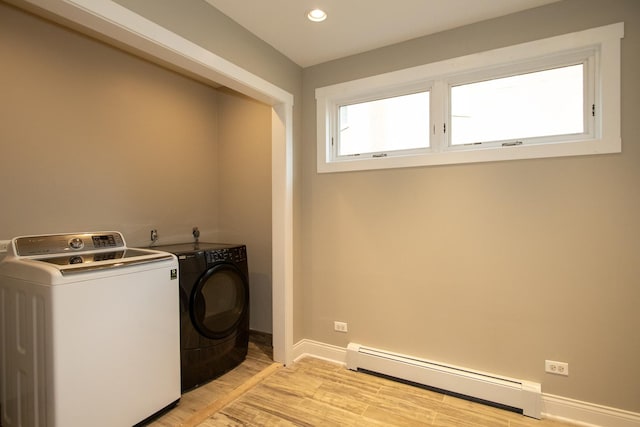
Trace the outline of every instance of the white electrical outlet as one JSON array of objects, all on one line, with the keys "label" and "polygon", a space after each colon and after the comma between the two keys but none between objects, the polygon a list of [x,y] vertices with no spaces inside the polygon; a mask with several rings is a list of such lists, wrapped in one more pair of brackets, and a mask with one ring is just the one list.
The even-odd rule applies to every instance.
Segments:
[{"label": "white electrical outlet", "polygon": [[545,372],[565,376],[569,376],[569,372],[568,363],[548,360],[545,360]]},{"label": "white electrical outlet", "polygon": [[10,243],[10,240],[0,240],[0,253],[3,252],[7,252],[8,247]]},{"label": "white electrical outlet", "polygon": [[334,330],[338,332],[342,332],[344,333],[348,332],[347,323],[343,322],[334,321]]}]

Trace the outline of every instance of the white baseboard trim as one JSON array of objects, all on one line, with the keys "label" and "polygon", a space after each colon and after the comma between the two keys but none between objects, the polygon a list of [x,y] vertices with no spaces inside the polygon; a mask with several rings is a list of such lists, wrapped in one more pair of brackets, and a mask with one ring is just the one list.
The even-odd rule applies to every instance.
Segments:
[{"label": "white baseboard trim", "polygon": [[[542,418],[562,421],[585,427],[640,427],[640,413],[632,412],[587,402],[580,401],[564,397],[542,393]],[[307,339],[303,339],[294,345],[293,352],[294,361],[307,357],[313,357],[346,366],[347,349],[345,348]]]},{"label": "white baseboard trim", "polygon": [[346,366],[346,348],[331,345],[311,340],[303,339],[294,345],[293,352],[293,356],[294,362],[303,358],[309,356],[339,364]]},{"label": "white baseboard trim", "polygon": [[576,400],[564,397],[543,393],[542,400],[542,414],[543,418],[569,422],[580,426],[589,427],[640,427],[640,413],[636,413],[606,406]]}]

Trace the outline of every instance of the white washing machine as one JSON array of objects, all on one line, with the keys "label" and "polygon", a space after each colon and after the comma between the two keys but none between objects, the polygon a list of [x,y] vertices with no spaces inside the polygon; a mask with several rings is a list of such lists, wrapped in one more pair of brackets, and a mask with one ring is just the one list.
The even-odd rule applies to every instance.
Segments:
[{"label": "white washing machine", "polygon": [[13,239],[0,266],[0,402],[2,427],[33,426],[64,427],[86,426],[129,427],[177,403],[180,397],[180,359],[178,265],[175,255],[153,250],[128,248],[118,231],[21,237]]}]

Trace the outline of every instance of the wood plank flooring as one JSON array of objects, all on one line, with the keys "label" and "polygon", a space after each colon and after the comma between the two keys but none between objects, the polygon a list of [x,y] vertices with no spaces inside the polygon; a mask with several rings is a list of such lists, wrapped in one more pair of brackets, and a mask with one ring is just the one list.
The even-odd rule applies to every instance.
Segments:
[{"label": "wood plank flooring", "polygon": [[469,427],[473,426],[494,427],[564,427],[570,424],[547,420],[537,420],[514,413],[363,373],[350,371],[339,365],[313,358],[306,358],[286,368],[273,363],[271,348],[251,341],[247,359],[240,366],[219,378],[184,395],[176,408],[150,424],[154,427],[278,426],[412,426]]}]

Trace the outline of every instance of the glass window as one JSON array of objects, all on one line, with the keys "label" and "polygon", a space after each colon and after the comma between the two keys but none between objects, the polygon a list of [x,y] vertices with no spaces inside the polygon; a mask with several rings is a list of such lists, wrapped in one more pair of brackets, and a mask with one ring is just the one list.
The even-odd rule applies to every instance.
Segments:
[{"label": "glass window", "polygon": [[429,91],[411,94],[342,106],[339,107],[339,132],[337,156],[345,156],[376,153],[381,154],[386,154],[391,151],[406,150],[425,148],[429,146]]},{"label": "glass window", "polygon": [[584,117],[585,113],[584,92],[584,64],[579,64],[535,72],[459,85],[451,87],[451,145],[458,145],[500,141],[519,141],[531,138],[584,133]]},{"label": "glass window", "polygon": [[332,85],[316,89],[317,127],[317,169],[319,173],[553,157],[617,153],[621,152],[620,115],[620,41],[624,34],[624,23],[619,23],[423,65]]}]

